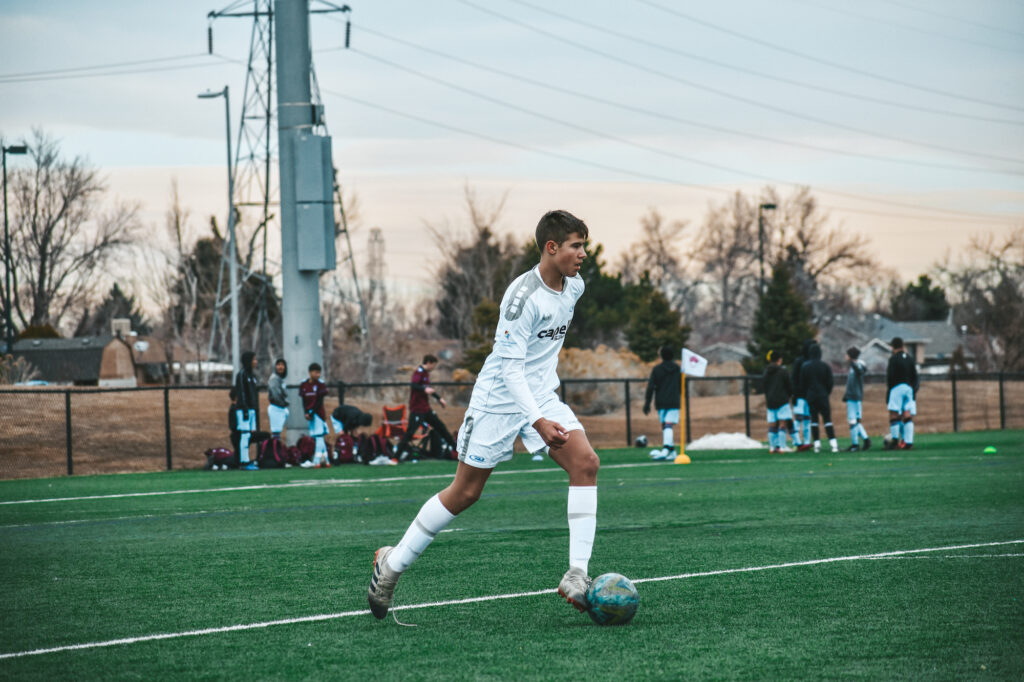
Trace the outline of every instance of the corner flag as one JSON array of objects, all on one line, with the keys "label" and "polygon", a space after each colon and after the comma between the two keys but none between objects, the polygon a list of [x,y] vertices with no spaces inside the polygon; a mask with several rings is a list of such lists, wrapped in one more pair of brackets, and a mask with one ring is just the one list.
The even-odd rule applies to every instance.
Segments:
[{"label": "corner flag", "polygon": [[682,352],[682,370],[686,375],[701,377],[705,376],[706,370],[708,363],[707,359],[693,352],[688,349],[684,348]]}]

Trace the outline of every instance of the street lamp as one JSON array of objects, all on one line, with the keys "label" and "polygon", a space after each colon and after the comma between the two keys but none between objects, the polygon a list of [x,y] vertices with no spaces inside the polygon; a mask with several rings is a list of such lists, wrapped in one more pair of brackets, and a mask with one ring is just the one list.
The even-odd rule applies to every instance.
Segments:
[{"label": "street lamp", "polygon": [[198,94],[199,99],[213,99],[223,96],[225,101],[227,157],[228,187],[228,250],[230,261],[229,271],[230,275],[231,334],[231,348],[233,371],[235,377],[240,370],[240,351],[238,301],[238,273],[237,268],[235,224],[235,213],[233,203],[233,179],[230,135],[231,137],[230,120],[229,88],[226,84],[222,90],[215,92],[209,91]]},{"label": "street lamp", "polygon": [[765,291],[764,252],[764,223],[763,210],[776,210],[776,204],[772,203],[761,203],[758,208],[759,249],[760,280],[759,291],[759,295],[764,295]]},{"label": "street lamp", "polygon": [[5,280],[4,296],[5,310],[5,338],[6,347],[5,352],[11,352],[13,344],[12,305],[12,285],[11,278],[12,258],[9,235],[8,215],[7,180],[6,158],[7,154],[18,155],[23,155],[27,153],[27,145],[14,145],[10,146],[2,146],[2,164],[4,211],[4,246]]}]

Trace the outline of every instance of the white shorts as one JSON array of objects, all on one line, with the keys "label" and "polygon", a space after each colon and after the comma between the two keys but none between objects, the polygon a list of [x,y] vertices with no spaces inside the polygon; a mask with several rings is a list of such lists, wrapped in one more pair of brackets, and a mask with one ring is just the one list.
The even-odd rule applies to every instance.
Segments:
[{"label": "white shorts", "polygon": [[279,433],[283,431],[289,414],[288,407],[281,407],[274,405],[269,405],[267,409],[268,413],[269,429],[271,433]]},{"label": "white shorts", "polygon": [[[494,413],[471,409],[466,411],[463,423],[458,433],[457,449],[459,453],[459,460],[477,468],[491,469],[501,462],[510,460],[513,455],[513,447],[516,437],[520,437],[526,449],[532,453],[546,451],[547,447],[537,432],[522,413]],[[539,406],[545,417],[558,423],[567,431],[584,430],[572,410],[553,395],[552,399]]]},{"label": "white shorts", "polygon": [[766,407],[767,417],[767,422],[770,424],[776,423],[782,421],[792,420],[792,414],[790,405],[787,403],[778,408],[772,409]]},{"label": "white shorts", "polygon": [[862,401],[858,401],[851,400],[847,402],[846,410],[848,423],[854,424],[861,420],[862,416]]},{"label": "white shorts", "polygon": [[889,411],[898,413],[909,412],[910,415],[916,415],[916,402],[914,398],[914,392],[912,388],[909,384],[902,383],[893,387],[890,393],[887,407]]},{"label": "white shorts", "polygon": [[322,437],[328,433],[327,425],[323,419],[317,415],[314,414],[311,420],[307,421],[308,431],[308,435],[314,438]]},{"label": "white shorts", "polygon": [[658,412],[659,419],[661,424],[670,424],[674,425],[679,424],[680,418],[680,409],[659,409]]},{"label": "white shorts", "polygon": [[804,416],[805,418],[809,418],[810,412],[809,406],[805,398],[796,398],[794,402],[793,413],[798,416]]},{"label": "white shorts", "polygon": [[256,410],[244,410],[238,409],[236,413],[237,430],[241,432],[253,432],[256,428]]}]

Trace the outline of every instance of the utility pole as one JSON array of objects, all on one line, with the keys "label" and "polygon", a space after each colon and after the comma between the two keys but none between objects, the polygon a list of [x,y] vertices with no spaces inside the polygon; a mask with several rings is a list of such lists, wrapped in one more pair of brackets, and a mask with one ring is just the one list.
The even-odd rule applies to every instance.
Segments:
[{"label": "utility pole", "polygon": [[763,210],[776,210],[776,204],[772,203],[761,203],[758,208],[758,226],[759,248],[759,264],[760,268],[759,287],[759,297],[764,295],[765,291],[764,251],[764,243],[765,239]]},{"label": "utility pole", "polygon": [[[322,363],[323,349],[319,283],[320,272],[335,268],[333,186],[333,172],[330,137],[313,132],[322,122],[323,109],[312,102],[308,0],[275,0],[276,57],[280,197],[283,349],[286,361],[301,377],[310,363]],[[289,416],[288,431],[292,434],[302,433],[306,423],[301,409],[294,409]],[[296,388],[290,388],[290,403],[301,406]]]}]

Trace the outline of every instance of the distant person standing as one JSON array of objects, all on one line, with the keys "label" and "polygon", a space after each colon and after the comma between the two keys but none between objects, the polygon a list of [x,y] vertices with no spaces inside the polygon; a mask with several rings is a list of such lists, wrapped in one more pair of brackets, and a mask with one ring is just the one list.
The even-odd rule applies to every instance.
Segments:
[{"label": "distant person standing", "polygon": [[801,376],[802,366],[809,358],[810,347],[816,344],[812,338],[803,342],[801,354],[794,359],[791,371],[791,382],[794,392],[793,410],[797,449],[801,451],[809,450],[811,437],[810,428],[810,413],[806,396],[802,387]]},{"label": "distant person standing", "polygon": [[252,433],[258,429],[258,422],[259,402],[258,391],[259,383],[255,375],[257,360],[255,354],[251,351],[245,351],[241,357],[241,368],[236,378],[235,387],[237,394],[237,428],[240,433],[240,438],[238,451],[240,467],[249,470],[257,470],[259,465],[254,461],[250,461],[249,449]]},{"label": "distant person standing", "polygon": [[893,446],[897,449],[913,449],[914,429],[913,418],[916,414],[916,402],[915,397],[919,388],[919,377],[915,362],[905,350],[902,338],[894,337],[891,342],[893,353],[889,360],[887,368],[887,406],[890,418],[890,428]]},{"label": "distant person standing", "polygon": [[833,453],[839,452],[831,416],[830,395],[834,386],[834,376],[830,366],[821,360],[822,354],[821,347],[814,342],[807,351],[808,358],[802,365],[800,369],[801,389],[806,398],[810,416],[814,453],[820,452],[820,434],[819,419],[824,422],[825,430]]},{"label": "distant person standing", "polygon": [[299,465],[305,468],[329,466],[328,447],[325,438],[329,432],[331,441],[334,441],[335,434],[332,421],[328,419],[324,404],[328,391],[326,385],[320,380],[322,368],[319,364],[314,362],[308,366],[309,378],[299,385],[299,394],[303,403],[304,415],[308,425],[308,434],[315,441],[315,449],[313,458]]},{"label": "distant person standing", "polygon": [[650,413],[652,398],[657,411],[662,432],[662,448],[651,452],[652,460],[675,460],[674,429],[680,420],[681,392],[681,370],[678,364],[674,361],[675,351],[672,347],[665,345],[659,351],[662,362],[652,368],[646,390],[643,412],[646,416]]},{"label": "distant person standing", "polygon": [[432,444],[436,444],[437,448],[430,448],[439,456],[456,451],[456,441],[444,423],[431,407],[429,400],[432,396],[443,408],[448,406],[443,397],[430,384],[430,374],[437,366],[438,358],[431,354],[425,354],[422,362],[412,374],[410,385],[409,411],[410,415],[406,431],[395,448],[395,453],[402,462],[411,456],[407,446],[423,424],[429,425],[433,430],[431,437]]},{"label": "distant person standing", "polygon": [[233,467],[237,467],[239,463],[240,443],[241,433],[238,429],[238,418],[239,412],[237,396],[238,394],[236,387],[232,386],[229,391],[230,404],[228,412],[228,423],[230,434],[231,447],[234,455]]},{"label": "distant person standing", "polygon": [[284,431],[289,413],[285,380],[287,373],[287,363],[282,357],[275,361],[274,371],[268,379],[268,397],[269,401],[268,410],[269,429],[272,436],[280,438]]},{"label": "distant person standing", "polygon": [[779,454],[793,451],[786,447],[786,431],[793,433],[794,437],[790,399],[793,393],[790,375],[782,365],[783,358],[781,353],[770,349],[766,357],[768,363],[764,371],[763,379],[769,437],[770,454]]},{"label": "distant person standing", "polygon": [[[843,399],[846,403],[847,417],[850,428],[851,444],[847,451],[852,452],[871,449],[871,440],[862,424],[863,379],[866,372],[866,365],[858,359],[860,354],[859,348],[852,347],[847,350],[847,356],[849,364],[846,387]],[[858,443],[863,438],[863,447]]]}]

